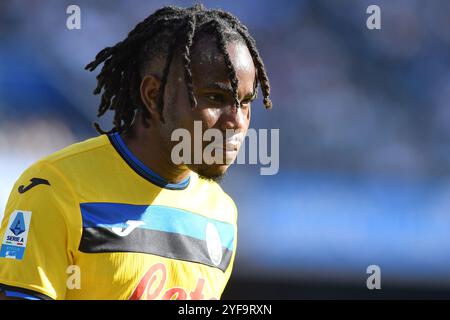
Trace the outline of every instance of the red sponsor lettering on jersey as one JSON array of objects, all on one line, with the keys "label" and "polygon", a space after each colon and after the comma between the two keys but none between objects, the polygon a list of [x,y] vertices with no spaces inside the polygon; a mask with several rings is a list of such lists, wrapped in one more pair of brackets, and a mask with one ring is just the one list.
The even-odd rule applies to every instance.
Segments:
[{"label": "red sponsor lettering on jersey", "polygon": [[[165,286],[167,278],[167,267],[162,263],[156,263],[150,267],[141,279],[128,300],[154,300],[158,299],[169,300],[184,300],[188,299],[188,293],[186,289],[179,287],[168,288],[165,292],[162,292]],[[204,278],[198,278],[195,288],[189,294],[189,298],[192,300],[200,300],[204,299],[203,290],[205,282]],[[216,300],[218,299],[212,296],[211,300]]]}]

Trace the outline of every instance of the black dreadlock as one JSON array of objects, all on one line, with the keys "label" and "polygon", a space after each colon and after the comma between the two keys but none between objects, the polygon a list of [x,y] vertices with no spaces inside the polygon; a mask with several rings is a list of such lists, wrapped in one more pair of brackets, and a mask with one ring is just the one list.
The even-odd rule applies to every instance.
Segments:
[{"label": "black dreadlock", "polygon": [[163,100],[166,83],[175,52],[179,49],[183,60],[185,72],[185,79],[191,106],[195,108],[197,103],[193,90],[191,63],[191,47],[200,34],[206,33],[214,35],[217,39],[219,49],[224,56],[225,61],[233,91],[236,104],[240,108],[238,97],[238,80],[225,45],[234,37],[244,41],[250,52],[257,71],[257,78],[255,82],[255,91],[259,81],[263,94],[265,108],[271,108],[269,80],[262,60],[256,47],[256,43],[249,33],[247,27],[231,14],[222,10],[208,10],[202,5],[196,5],[186,9],[172,6],[164,7],[158,10],[141,22],[129,33],[127,38],[112,47],[107,47],[99,52],[93,61],[86,66],[85,70],[94,71],[100,63],[105,63],[97,77],[97,85],[93,93],[98,95],[103,91],[98,111],[98,117],[102,117],[109,109],[114,111],[113,129],[107,132],[103,131],[97,122],[93,124],[99,133],[122,132],[126,131],[131,127],[136,111],[140,110],[143,114],[144,125],[148,126],[146,121],[150,116],[148,110],[143,106],[140,95],[140,85],[146,68],[152,60],[158,57],[165,59],[165,64],[162,76],[158,100],[158,108],[162,121]]}]

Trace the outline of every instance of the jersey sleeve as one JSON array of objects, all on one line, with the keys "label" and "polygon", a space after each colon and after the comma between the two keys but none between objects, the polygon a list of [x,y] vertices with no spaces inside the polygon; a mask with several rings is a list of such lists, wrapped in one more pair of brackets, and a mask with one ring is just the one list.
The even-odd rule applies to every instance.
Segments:
[{"label": "jersey sleeve", "polygon": [[77,226],[69,217],[77,215],[73,211],[77,209],[74,193],[60,172],[50,163],[42,161],[35,164],[25,171],[14,185],[7,203],[0,229],[0,241],[2,241],[0,249],[0,286],[29,290],[53,299],[64,299],[66,291],[67,267],[73,264],[73,259],[77,246],[73,230]]}]

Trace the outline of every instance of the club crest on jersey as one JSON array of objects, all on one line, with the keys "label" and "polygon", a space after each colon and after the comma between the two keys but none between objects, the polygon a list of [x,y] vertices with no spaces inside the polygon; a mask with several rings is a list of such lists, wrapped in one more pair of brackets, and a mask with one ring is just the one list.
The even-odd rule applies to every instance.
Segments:
[{"label": "club crest on jersey", "polygon": [[209,255],[210,258],[213,264],[217,266],[221,264],[222,258],[222,246],[220,236],[218,231],[215,225],[214,224],[209,222],[206,226],[206,242]]},{"label": "club crest on jersey", "polygon": [[16,210],[11,214],[0,250],[0,258],[7,258],[21,260],[24,255],[28,234],[30,227],[31,216],[32,212],[30,211]]}]

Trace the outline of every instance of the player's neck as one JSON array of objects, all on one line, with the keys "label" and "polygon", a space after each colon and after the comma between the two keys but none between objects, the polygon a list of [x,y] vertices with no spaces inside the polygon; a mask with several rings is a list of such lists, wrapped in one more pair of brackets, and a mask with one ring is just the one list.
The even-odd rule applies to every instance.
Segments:
[{"label": "player's neck", "polygon": [[171,183],[178,183],[184,180],[189,175],[190,171],[189,169],[174,165],[170,158],[170,150],[163,145],[157,132],[152,128],[145,128],[139,125],[134,125],[129,132],[121,135],[122,139],[128,148],[133,154],[137,158],[148,167],[167,181]]}]

